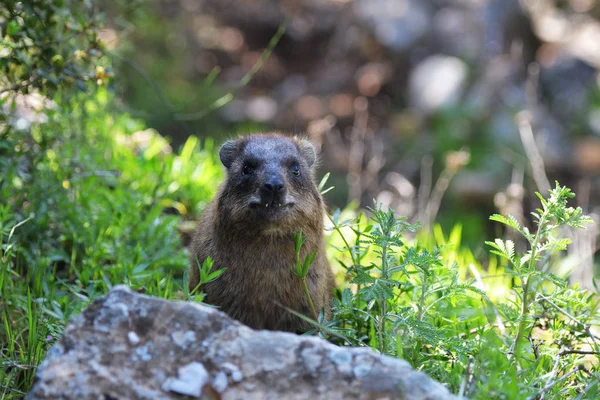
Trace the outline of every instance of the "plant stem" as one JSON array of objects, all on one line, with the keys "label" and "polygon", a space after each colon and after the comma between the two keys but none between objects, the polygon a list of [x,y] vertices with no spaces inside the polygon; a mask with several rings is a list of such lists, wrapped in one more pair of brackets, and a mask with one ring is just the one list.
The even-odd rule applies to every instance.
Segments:
[{"label": "plant stem", "polygon": [[557,384],[566,380],[572,375],[582,370],[585,370],[585,367],[581,364],[579,364],[579,365],[569,372],[565,374],[560,378],[549,383],[536,394],[538,395],[534,397],[530,397],[530,398],[534,398],[543,397],[544,394]]},{"label": "plant stem", "polygon": [[[518,359],[520,348],[520,342],[523,337],[526,325],[526,317],[529,312],[528,297],[531,280],[531,276],[529,275],[521,278],[523,287],[521,312],[520,315],[520,320],[512,353],[516,359]],[[536,265],[537,250],[542,234],[549,210],[546,209],[541,216],[538,225],[538,229],[532,245],[531,256],[528,263],[529,265],[529,271],[535,269]]]},{"label": "plant stem", "polygon": [[529,288],[530,278],[525,278],[524,284],[523,286],[522,303],[520,316],[520,320],[516,337],[515,341],[513,345],[513,350],[512,352],[515,358],[518,358],[519,353],[520,349],[520,342],[523,336],[525,328],[525,316],[529,313],[528,300],[528,294]]},{"label": "plant stem", "polygon": [[[338,234],[344,243],[350,254],[353,269],[357,269],[359,264],[359,263],[355,256],[353,249],[348,242],[343,234],[342,234],[341,230],[337,224],[333,219],[329,213],[326,214],[328,218],[333,225],[333,228]],[[362,320],[360,320],[357,329],[359,337],[363,329]],[[360,240],[360,236],[357,232],[356,245],[357,246],[353,248],[358,248],[359,240]],[[357,296],[361,289],[361,285],[357,283],[356,290]]]},{"label": "plant stem", "polygon": [[302,281],[303,287],[307,300],[315,321],[318,321],[318,314],[317,314],[311,297],[308,288],[306,280],[306,278],[303,278]]},{"label": "plant stem", "polygon": [[354,267],[358,266],[358,262],[355,258],[355,255],[351,247],[345,237],[342,233],[340,228],[339,227],[335,222],[329,213],[326,213],[329,219],[333,225],[333,229],[337,232],[343,241],[350,254],[352,262]]},{"label": "plant stem", "polygon": [[[382,295],[380,300],[381,304],[381,314],[379,331],[380,339],[380,352],[384,355],[386,346],[385,339],[386,337],[385,332],[386,326],[385,326],[387,315],[387,302],[386,298]],[[382,278],[386,279],[388,278],[387,254],[387,242],[382,248]]]},{"label": "plant stem", "polygon": [[593,335],[588,324],[585,324],[577,319],[569,313],[557,305],[548,298],[540,294],[539,296],[549,304],[553,307],[571,320],[580,325],[586,332],[591,339],[597,354],[600,354],[600,348],[598,345],[595,335]]},{"label": "plant stem", "polygon": [[421,281],[422,285],[421,294],[418,306],[418,316],[417,318],[420,322],[423,318],[423,317],[425,310],[425,303],[426,293],[428,289],[426,285],[426,276],[425,272],[421,272]]}]

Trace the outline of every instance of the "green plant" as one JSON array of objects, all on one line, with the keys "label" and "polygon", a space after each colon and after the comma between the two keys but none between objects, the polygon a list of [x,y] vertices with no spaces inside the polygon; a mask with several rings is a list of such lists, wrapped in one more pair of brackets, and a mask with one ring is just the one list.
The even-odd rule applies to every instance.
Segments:
[{"label": "green plant", "polygon": [[185,274],[189,261],[181,239],[189,228],[186,219],[197,216],[216,191],[214,181],[220,179],[222,172],[210,139],[201,147],[198,139],[192,137],[175,153],[167,141],[154,131],[145,129],[141,122],[127,115],[111,112],[111,94],[102,87],[96,91],[74,96],[69,104],[59,103],[52,109],[45,110],[45,118],[22,130],[9,123],[0,125],[0,242],[2,249],[0,256],[0,398],[20,398],[30,387],[37,366],[70,319],[95,299],[105,294],[116,284],[125,284],[138,291],[165,298],[187,298]]},{"label": "green plant", "polygon": [[[527,227],[522,227],[514,216],[509,215],[506,217],[496,214],[489,218],[506,225],[518,231],[528,242],[530,249],[524,254],[515,253],[514,241],[497,239],[493,242],[485,242],[493,248],[491,252],[507,259],[510,263],[510,271],[521,283],[518,292],[521,308],[517,333],[512,346],[512,353],[518,358],[525,330],[529,328],[532,316],[531,307],[539,300],[536,296],[538,287],[546,280],[550,280],[560,287],[564,287],[563,281],[549,272],[549,257],[556,251],[565,250],[567,245],[571,243],[570,239],[554,235],[559,228],[567,226],[582,228],[584,223],[593,223],[590,217],[583,215],[581,207],[573,208],[567,206],[567,200],[575,196],[567,187],[561,187],[556,181],[556,187],[550,191],[550,198],[546,201],[540,194],[536,193],[543,207],[532,213],[537,229],[535,234],[531,233]],[[598,345],[593,341],[598,352]]]},{"label": "green plant", "polygon": [[318,319],[318,315],[309,292],[306,279],[310,268],[316,257],[317,252],[316,250],[306,256],[304,260],[301,260],[300,254],[301,248],[304,243],[305,239],[301,231],[294,235],[294,243],[296,263],[292,268],[292,273],[299,278],[302,284],[305,295],[314,319],[316,322]]},{"label": "green plant", "polygon": [[57,0],[53,1],[37,0],[26,1],[4,0],[0,10],[0,91],[17,91],[28,94],[33,88],[51,96],[57,91],[72,87],[87,91],[89,81],[104,83],[110,75],[110,70],[99,64],[99,58],[102,54],[102,47],[97,37],[97,33],[100,20],[91,2],[67,0]]},{"label": "green plant", "polygon": [[[393,210],[371,209],[372,216],[367,222],[361,217],[340,221],[339,209],[330,217],[332,230],[338,234],[343,244],[337,248],[347,255],[340,263],[350,284],[334,302],[333,319],[327,326],[337,334],[328,336],[335,343],[368,346],[382,353],[407,359],[416,368],[425,371],[448,385],[453,392],[475,398],[487,397],[504,399],[553,397],[558,398],[593,398],[598,389],[598,338],[591,330],[600,323],[596,315],[599,301],[595,295],[568,287],[563,280],[550,273],[551,255],[565,248],[569,242],[563,236],[562,226],[580,227],[589,220],[580,209],[567,207],[567,199],[573,196],[569,189],[557,185],[547,200],[539,196],[543,207],[534,214],[535,234],[519,225],[513,217],[492,216],[492,220],[498,221],[517,229],[532,247],[524,254],[515,253],[513,242],[498,239],[490,244],[494,253],[509,260],[509,266],[498,266],[492,257],[487,271],[468,253],[455,246],[460,240],[460,229],[454,229],[449,242],[441,232],[430,238],[420,232],[414,240],[402,236],[419,228],[394,215]],[[595,363],[583,357],[595,357]]]},{"label": "green plant", "polygon": [[[193,301],[200,302],[204,301],[204,294],[200,290],[202,285],[213,281],[217,279],[225,272],[225,268],[212,271],[214,262],[211,257],[207,257],[201,265],[197,260],[197,266],[199,273],[199,283],[188,293],[192,296],[191,298]],[[186,282],[188,278],[184,278],[184,282]]]}]

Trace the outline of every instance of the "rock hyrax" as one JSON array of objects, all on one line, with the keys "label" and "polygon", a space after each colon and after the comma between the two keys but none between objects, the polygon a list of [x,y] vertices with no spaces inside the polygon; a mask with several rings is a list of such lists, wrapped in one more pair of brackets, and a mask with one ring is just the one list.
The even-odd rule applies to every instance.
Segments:
[{"label": "rock hyrax", "polygon": [[209,256],[214,260],[214,269],[227,268],[222,276],[215,281],[203,285],[202,289],[206,294],[205,301],[218,307],[229,315],[253,328],[298,332],[310,328],[309,324],[287,311],[284,306],[308,316],[313,317],[300,280],[290,269],[295,265],[294,234],[301,230],[306,240],[301,251],[301,259],[316,250],[316,257],[307,277],[308,289],[317,312],[324,308],[328,317],[330,310],[330,300],[335,283],[334,276],[326,258],[323,233],[324,203],[314,182],[315,150],[309,140],[272,133],[268,134],[255,134],[228,141],[222,146],[219,153],[220,159],[227,170],[227,179],[220,187],[218,193],[201,216],[192,242],[189,281],[190,291],[199,283],[198,266]]}]

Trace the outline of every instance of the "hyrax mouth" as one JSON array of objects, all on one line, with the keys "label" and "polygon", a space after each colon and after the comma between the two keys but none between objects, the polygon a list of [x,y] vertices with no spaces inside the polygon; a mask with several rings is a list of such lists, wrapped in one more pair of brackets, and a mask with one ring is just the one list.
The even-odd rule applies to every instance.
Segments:
[{"label": "hyrax mouth", "polygon": [[249,202],[249,207],[253,209],[269,210],[273,210],[284,209],[289,208],[293,206],[293,203],[287,203],[274,201],[270,202],[254,201]]}]

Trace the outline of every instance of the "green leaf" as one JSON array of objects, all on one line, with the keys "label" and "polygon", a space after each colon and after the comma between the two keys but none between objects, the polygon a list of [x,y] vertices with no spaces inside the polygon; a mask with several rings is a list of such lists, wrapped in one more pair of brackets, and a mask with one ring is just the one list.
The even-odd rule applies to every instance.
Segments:
[{"label": "green leaf", "polygon": [[373,277],[363,269],[361,268],[360,268],[356,270],[356,276],[352,279],[350,283],[361,285],[370,284],[374,283],[376,279]]},{"label": "green leaf", "polygon": [[388,283],[378,278],[373,284],[360,289],[360,294],[363,295],[366,301],[373,300],[388,300],[393,298],[393,292],[391,288]]},{"label": "green leaf", "polygon": [[221,269],[214,271],[209,274],[208,275],[204,283],[211,282],[215,280],[221,276],[225,271],[225,269]]},{"label": "green leaf", "polygon": [[336,225],[338,225],[339,216],[340,216],[341,211],[338,207],[332,216],[333,223]]},{"label": "green leaf", "polygon": [[316,249],[315,251],[310,254],[306,256],[304,263],[301,270],[301,276],[299,276],[303,279],[307,276],[308,272],[316,257],[317,251]]},{"label": "green leaf", "polygon": [[547,279],[551,281],[553,283],[558,287],[561,288],[565,288],[567,283],[564,279],[562,279],[555,275],[551,273],[546,273],[542,276]]},{"label": "green leaf", "polygon": [[487,241],[485,243],[495,249],[491,252],[508,259],[510,262],[514,261],[514,242],[508,240],[505,242],[500,239],[496,239],[495,242],[491,242]]},{"label": "green leaf", "polygon": [[14,36],[21,31],[21,27],[16,20],[10,20],[7,25],[6,30],[8,36]]}]

